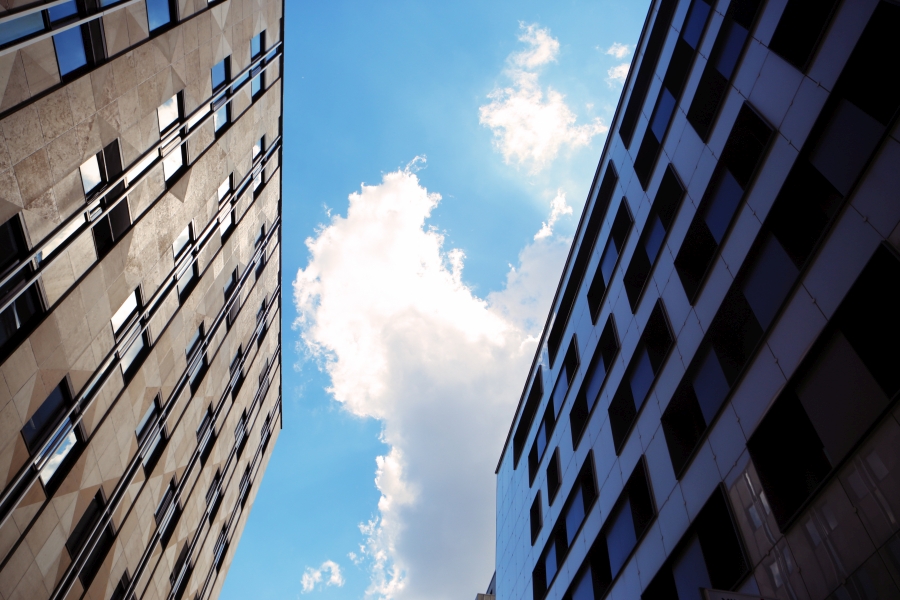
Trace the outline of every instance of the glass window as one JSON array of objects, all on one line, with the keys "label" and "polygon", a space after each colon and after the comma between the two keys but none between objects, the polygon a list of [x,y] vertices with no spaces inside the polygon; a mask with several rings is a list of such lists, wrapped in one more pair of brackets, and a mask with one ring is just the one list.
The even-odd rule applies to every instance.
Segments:
[{"label": "glass window", "polygon": [[184,146],[179,143],[163,160],[163,165],[164,177],[167,181],[180,172],[185,163],[184,158]]},{"label": "glass window", "polygon": [[768,328],[799,273],[794,263],[779,242],[770,233],[764,241],[757,257],[743,284],[743,292],[763,330]]},{"label": "glass window", "polygon": [[102,182],[100,167],[97,155],[93,155],[79,167],[85,196],[98,187]]},{"label": "glass window", "polygon": [[717,244],[721,244],[726,231],[731,222],[743,194],[743,189],[728,169],[722,169],[716,189],[705,209],[703,217]]},{"label": "glass window", "polygon": [[38,450],[54,426],[62,416],[71,401],[65,382],[61,382],[49,395],[21,430],[28,450],[32,454]]},{"label": "glass window", "polygon": [[566,511],[565,517],[567,546],[571,545],[584,519],[585,511],[583,492],[581,485],[577,483],[577,487],[570,496],[570,503]]},{"label": "glass window", "polygon": [[693,378],[693,388],[705,420],[708,425],[714,417],[728,393],[730,388],[715,352],[712,347],[709,347]]},{"label": "glass window", "polygon": [[175,94],[158,107],[157,111],[158,115],[159,128],[160,132],[164,131],[171,125],[180,119],[180,106],[178,94]]},{"label": "glass window", "polygon": [[695,534],[672,566],[672,570],[679,600],[694,600],[699,598],[698,590],[702,588],[711,589],[712,587],[700,544],[699,539]]},{"label": "glass window", "polygon": [[735,67],[748,34],[747,30],[734,21],[727,24],[728,29],[727,36],[722,46],[716,65],[717,70],[727,79],[730,79]]},{"label": "glass window", "polygon": [[847,195],[881,138],[884,128],[878,121],[849,101],[841,99],[828,125],[821,135],[810,155],[809,162],[843,195]]},{"label": "glass window", "polygon": [[228,194],[232,188],[232,176],[230,173],[229,176],[222,182],[218,188],[217,193],[219,202],[223,201]]},{"label": "glass window", "polygon": [[262,89],[262,73],[253,78],[251,82],[251,95],[255,97]]},{"label": "glass window", "polygon": [[252,147],[252,158],[256,159],[255,158],[260,155],[260,154],[264,148],[264,138],[261,137],[259,140],[255,141]]},{"label": "glass window", "polygon": [[650,128],[657,140],[662,141],[664,135],[675,107],[675,99],[671,92],[665,87],[661,93],[655,109],[653,115]]},{"label": "glass window", "polygon": [[561,409],[569,388],[569,376],[567,366],[563,364],[552,395],[552,401],[554,408],[554,414],[558,415]]},{"label": "glass window", "polygon": [[552,542],[545,556],[544,563],[545,567],[546,579],[547,586],[551,583],[557,571],[556,547]]},{"label": "glass window", "polygon": [[224,238],[230,234],[231,230],[234,225],[234,211],[228,211],[226,214],[219,217],[219,232],[221,237]]},{"label": "glass window", "polygon": [[192,230],[192,224],[189,224],[177,237],[173,244],[173,253],[176,258],[179,257],[193,239]]},{"label": "glass window", "polygon": [[190,261],[176,274],[177,284],[177,290],[180,300],[183,302],[187,294],[190,290],[198,277],[198,271],[196,262]]},{"label": "glass window", "polygon": [[214,114],[214,128],[217,132],[229,122],[230,117],[228,104],[223,104]]},{"label": "glass window", "polygon": [[592,578],[592,572],[590,566],[588,565],[575,584],[571,596],[571,600],[595,600]]},{"label": "glass window", "polygon": [[205,116],[209,114],[210,110],[210,103],[206,103],[196,108],[197,109],[187,121],[187,129],[190,130],[194,128]]},{"label": "glass window", "polygon": [[692,3],[689,16],[686,20],[681,36],[692,48],[696,49],[710,10],[710,6],[705,2],[701,0],[694,0]]},{"label": "glass window", "polygon": [[601,258],[600,269],[603,277],[604,283],[608,286],[611,280],[616,262],[618,259],[618,253],[615,242],[612,236],[610,236]]},{"label": "glass window", "polygon": [[620,505],[609,518],[606,534],[606,538],[611,572],[614,575],[618,573],[636,544],[636,536],[630,502],[625,495]]},{"label": "glass window", "polygon": [[188,342],[185,351],[187,356],[190,356],[195,350],[198,346],[199,342],[204,338],[203,324],[201,324]]},{"label": "glass window", "polygon": [[127,298],[112,317],[111,322],[114,333],[118,335],[123,327],[130,319],[132,315],[136,314],[138,306],[137,291],[135,290]]},{"label": "glass window", "polygon": [[644,240],[644,244],[648,259],[652,263],[655,261],[661,248],[666,231],[658,214],[654,211],[648,219],[646,236]]},{"label": "glass window", "polygon": [[120,356],[120,365],[124,376],[127,375],[132,366],[139,357],[146,346],[144,335],[140,334],[136,338]]},{"label": "glass window", "polygon": [[265,32],[261,32],[261,33],[253,37],[250,42],[250,47],[251,59],[255,58],[262,52],[263,46],[263,41],[262,39]]},{"label": "glass window", "polygon": [[153,31],[168,24],[172,21],[172,13],[169,0],[146,0],[146,5],[149,28],[150,31]]},{"label": "glass window", "polygon": [[216,90],[225,84],[230,79],[229,70],[229,58],[228,56],[214,65],[211,69],[211,79],[212,89]]},{"label": "glass window", "polygon": [[75,0],[49,8],[47,12],[50,20],[53,24],[65,20],[70,17],[77,16],[78,12],[78,8]]},{"label": "glass window", "polygon": [[539,460],[543,455],[546,448],[547,440],[547,428],[546,421],[542,419],[536,438],[537,455]]},{"label": "glass window", "polygon": [[636,353],[636,360],[629,376],[629,382],[636,409],[639,409],[642,405],[652,384],[654,377],[654,371],[650,359],[648,350],[645,344],[641,344]]},{"label": "glass window", "polygon": [[36,12],[4,23],[0,23],[0,45],[4,45],[41,31],[45,28],[43,18],[40,12]]},{"label": "glass window", "polygon": [[159,412],[158,400],[155,398],[139,422],[135,432],[139,442],[145,438],[151,429],[156,420],[157,415]]},{"label": "glass window", "polygon": [[53,36],[60,76],[64,76],[86,65],[87,59],[81,27],[73,27]]}]

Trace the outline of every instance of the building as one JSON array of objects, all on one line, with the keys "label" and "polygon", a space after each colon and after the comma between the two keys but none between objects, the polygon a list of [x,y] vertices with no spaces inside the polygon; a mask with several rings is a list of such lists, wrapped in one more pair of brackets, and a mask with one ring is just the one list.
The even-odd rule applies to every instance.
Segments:
[{"label": "building", "polygon": [[673,599],[725,598],[846,599],[900,598],[900,410],[897,406],[900,322],[900,137],[897,120],[900,103],[900,3],[888,0],[653,0],[543,335],[497,468],[496,591],[498,600]]},{"label": "building", "polygon": [[281,426],[280,288],[283,0],[10,0],[0,3],[0,482],[0,596],[4,599],[204,599],[217,597]]}]

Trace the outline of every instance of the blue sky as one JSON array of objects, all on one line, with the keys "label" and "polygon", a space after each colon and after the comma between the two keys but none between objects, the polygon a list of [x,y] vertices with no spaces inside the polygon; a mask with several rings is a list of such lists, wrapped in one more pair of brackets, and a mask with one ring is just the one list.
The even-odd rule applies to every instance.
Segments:
[{"label": "blue sky", "polygon": [[286,2],[283,258],[284,425],[224,587],[221,598],[452,598],[483,591],[493,571],[494,469],[595,167],[649,2],[602,1],[586,2],[294,2]]}]

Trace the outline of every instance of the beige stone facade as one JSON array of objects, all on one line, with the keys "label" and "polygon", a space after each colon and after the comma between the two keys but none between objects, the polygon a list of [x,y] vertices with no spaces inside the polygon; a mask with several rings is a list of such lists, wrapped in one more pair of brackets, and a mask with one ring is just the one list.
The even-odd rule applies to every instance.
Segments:
[{"label": "beige stone facade", "polygon": [[[281,148],[283,0],[128,0],[76,3],[77,15],[53,21],[71,2],[0,0],[0,481],[0,599],[217,598],[281,425]],[[72,59],[61,52],[66,32],[82,32],[88,64],[61,74]],[[37,23],[42,15],[44,28],[22,36],[23,23]],[[169,24],[158,25],[160,6],[169,9]]]}]

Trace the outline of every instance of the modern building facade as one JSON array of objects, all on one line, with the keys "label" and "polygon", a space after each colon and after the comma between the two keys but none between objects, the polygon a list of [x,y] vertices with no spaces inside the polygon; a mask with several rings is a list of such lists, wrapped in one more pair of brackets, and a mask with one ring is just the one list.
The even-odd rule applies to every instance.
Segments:
[{"label": "modern building facade", "polygon": [[716,590],[792,600],[900,598],[900,349],[900,132],[897,121],[900,104],[900,2],[886,0],[653,0],[542,338],[497,468],[496,595],[499,600],[680,599],[739,597]]},{"label": "modern building facade", "polygon": [[0,599],[204,599],[217,597],[281,426],[280,292],[283,0],[11,0],[0,2],[0,483]]}]

